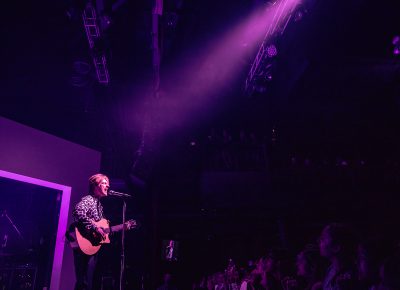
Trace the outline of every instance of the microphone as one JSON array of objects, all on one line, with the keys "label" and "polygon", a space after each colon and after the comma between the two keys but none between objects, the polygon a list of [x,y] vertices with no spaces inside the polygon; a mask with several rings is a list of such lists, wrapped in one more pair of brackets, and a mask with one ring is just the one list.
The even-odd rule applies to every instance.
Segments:
[{"label": "microphone", "polygon": [[112,190],[109,189],[108,191],[108,195],[111,196],[113,196],[125,198],[131,198],[132,196],[128,194],[119,192]]}]

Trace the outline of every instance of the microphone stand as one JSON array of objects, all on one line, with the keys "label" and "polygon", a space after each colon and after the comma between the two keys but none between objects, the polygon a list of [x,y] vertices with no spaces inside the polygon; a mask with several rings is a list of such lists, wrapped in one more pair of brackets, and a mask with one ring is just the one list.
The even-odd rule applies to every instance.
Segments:
[{"label": "microphone stand", "polygon": [[[13,221],[8,215],[6,210],[3,210],[1,214],[1,217],[6,219],[15,231],[20,239],[22,241],[24,250],[28,249],[27,248],[25,240],[23,236],[18,228]],[[1,241],[0,250],[0,257],[2,257],[5,253],[5,249],[7,246],[8,240],[8,236],[6,233],[2,238],[3,240]]]},{"label": "microphone stand", "polygon": [[10,217],[8,215],[6,210],[4,210],[1,216],[6,218],[8,221],[12,226],[17,233],[20,239],[24,241],[24,239],[21,233]]},{"label": "microphone stand", "polygon": [[121,251],[120,270],[120,275],[119,282],[120,288],[118,289],[122,290],[123,289],[122,282],[123,284],[123,279],[125,268],[125,222],[126,206],[126,202],[124,197],[123,199],[122,219],[122,225],[121,244]]},{"label": "microphone stand", "polygon": [[123,290],[123,280],[125,268],[125,226],[126,216],[125,218],[126,212],[126,200],[124,199],[131,198],[132,198],[132,196],[128,194],[123,193],[111,190],[108,190],[108,194],[111,196],[122,198],[123,203],[122,216],[122,225],[121,246],[121,254],[120,267],[119,288],[121,290]]}]

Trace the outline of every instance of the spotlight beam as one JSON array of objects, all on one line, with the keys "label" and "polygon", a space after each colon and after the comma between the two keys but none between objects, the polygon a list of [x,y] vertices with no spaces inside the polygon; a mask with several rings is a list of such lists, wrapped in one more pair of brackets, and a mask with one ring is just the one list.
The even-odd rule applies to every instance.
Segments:
[{"label": "spotlight beam", "polygon": [[170,131],[204,119],[209,114],[216,110],[231,100],[224,100],[225,95],[239,79],[240,74],[247,65],[248,53],[262,41],[268,28],[268,33],[279,30],[286,22],[288,16],[298,4],[299,0],[280,0],[285,1],[285,5],[278,3],[262,10],[257,11],[222,35],[215,35],[214,41],[204,44],[183,59],[175,62],[176,66],[169,68],[168,73],[163,74],[162,84],[159,94],[159,98],[150,98],[141,99],[139,105],[135,102],[126,106],[132,108],[131,116],[149,116],[140,120],[136,119],[141,130],[145,126],[145,118],[153,121],[147,132],[151,135],[155,135],[159,138]]}]

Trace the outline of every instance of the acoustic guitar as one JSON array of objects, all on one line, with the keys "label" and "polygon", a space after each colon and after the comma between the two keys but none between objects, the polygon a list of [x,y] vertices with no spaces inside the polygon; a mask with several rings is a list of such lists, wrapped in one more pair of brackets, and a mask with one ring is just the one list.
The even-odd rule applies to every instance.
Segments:
[{"label": "acoustic guitar", "polygon": [[83,230],[74,225],[71,225],[70,230],[67,234],[67,238],[70,243],[70,245],[73,249],[78,248],[87,255],[93,255],[98,252],[102,244],[110,243],[109,234],[112,232],[116,232],[120,231],[125,228],[125,230],[129,230],[137,227],[137,222],[134,220],[130,220],[122,224],[110,227],[108,220],[102,219],[97,222],[93,222],[97,227],[101,227],[104,231],[106,233],[104,238],[98,233],[91,230]]}]

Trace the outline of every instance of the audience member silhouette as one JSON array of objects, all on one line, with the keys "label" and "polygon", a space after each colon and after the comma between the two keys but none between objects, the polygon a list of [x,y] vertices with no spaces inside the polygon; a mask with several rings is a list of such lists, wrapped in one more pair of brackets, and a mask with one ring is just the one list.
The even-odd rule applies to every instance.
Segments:
[{"label": "audience member silhouette", "polygon": [[346,226],[341,224],[334,223],[325,227],[322,232],[320,237],[319,246],[321,255],[329,260],[330,264],[322,284],[322,290],[355,290],[359,289],[355,273],[355,265],[356,247],[357,243],[353,232]]}]

